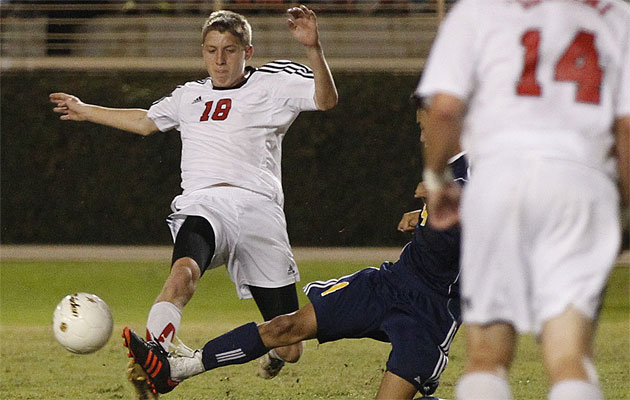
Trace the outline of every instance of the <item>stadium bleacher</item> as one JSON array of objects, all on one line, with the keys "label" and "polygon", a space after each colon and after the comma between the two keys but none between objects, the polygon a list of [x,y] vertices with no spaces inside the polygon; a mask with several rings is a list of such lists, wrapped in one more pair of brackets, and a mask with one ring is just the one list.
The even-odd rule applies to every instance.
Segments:
[{"label": "stadium bleacher", "polygon": [[[282,13],[292,4],[277,0],[242,0],[203,2],[195,0],[179,1],[69,1],[65,0],[47,1],[7,0],[0,2],[0,43],[2,50],[1,69],[64,68],[91,68],[95,65],[113,68],[197,69],[201,67],[198,43],[201,25],[207,15],[215,9],[228,8],[245,14],[251,22],[254,32],[255,56],[265,57],[260,62],[280,57],[298,60],[303,56],[303,50],[288,36]],[[320,15],[319,22],[321,35],[331,67],[335,69],[360,70],[417,71],[422,65],[436,32],[445,4],[438,0],[333,0],[305,2]],[[68,63],[65,57],[73,57],[73,63]]]}]

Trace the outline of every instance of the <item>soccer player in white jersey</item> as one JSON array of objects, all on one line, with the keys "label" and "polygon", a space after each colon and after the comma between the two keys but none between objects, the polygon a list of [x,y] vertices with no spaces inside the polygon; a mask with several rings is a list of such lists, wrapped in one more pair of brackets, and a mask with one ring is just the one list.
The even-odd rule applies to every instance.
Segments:
[{"label": "soccer player in white jersey", "polygon": [[[592,343],[604,287],[620,247],[620,202],[628,206],[630,160],[630,7],[621,0],[459,0],[442,24],[416,93],[430,98],[430,105],[424,182],[429,191],[429,210],[437,227],[448,227],[462,215],[462,287],[463,317],[466,328],[467,364],[455,390],[458,399],[511,399],[507,373],[513,357],[518,332],[534,332],[541,341],[543,362],[551,382],[549,400],[602,399],[603,395],[592,360]],[[471,179],[461,194],[445,177],[447,154],[460,140],[471,164]]]},{"label": "soccer player in white jersey", "polygon": [[[149,313],[147,324],[147,340],[154,340],[166,351],[180,324],[182,310],[193,295],[197,282],[206,269],[226,265],[240,298],[254,298],[265,320],[299,309],[295,284],[299,277],[286,230],[281,179],[281,144],[286,131],[301,111],[329,110],[337,104],[337,91],[321,47],[315,13],[304,6],[289,9],[288,26],[293,37],[305,47],[310,68],[290,61],[274,61],[259,68],[245,67],[253,53],[251,27],[242,15],[228,11],[218,11],[211,14],[202,29],[202,55],[210,78],[186,83],[152,105],[149,109],[113,109],[83,103],[77,97],[63,93],[52,93],[50,98],[62,120],[89,121],[144,135],[175,129],[181,131],[182,147],[181,172],[183,193],[174,199],[168,221],[175,242],[170,274]],[[303,348],[298,344],[278,349],[265,357],[259,374],[266,378],[275,376],[285,361],[297,362]],[[123,334],[127,345],[133,332],[126,327]],[[160,372],[158,367],[147,372],[154,375]],[[160,393],[171,388],[159,388]]]}]

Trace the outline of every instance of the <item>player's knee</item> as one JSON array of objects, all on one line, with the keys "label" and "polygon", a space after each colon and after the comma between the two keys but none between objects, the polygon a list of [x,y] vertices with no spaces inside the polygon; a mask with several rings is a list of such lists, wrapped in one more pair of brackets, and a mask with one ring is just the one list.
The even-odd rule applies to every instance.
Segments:
[{"label": "player's knee", "polygon": [[499,375],[508,370],[513,360],[515,343],[515,332],[511,326],[507,326],[503,324],[492,325],[494,326],[482,327],[471,327],[467,341],[467,351],[468,355],[467,359],[466,372],[481,371],[491,372]]},{"label": "player's knee", "polygon": [[500,372],[506,371],[509,367],[512,359],[511,354],[495,349],[486,348],[482,346],[474,349],[468,349],[467,370]]},{"label": "player's knee", "polygon": [[158,300],[172,302],[182,308],[191,298],[194,293],[196,286],[201,274],[199,268],[194,260],[188,257],[184,257],[177,260],[173,265]]},{"label": "player's knee", "polygon": [[201,275],[201,271],[195,260],[189,257],[182,257],[177,260],[173,263],[169,277],[169,279],[171,278],[180,284],[187,285],[191,283],[195,283],[199,280]]}]

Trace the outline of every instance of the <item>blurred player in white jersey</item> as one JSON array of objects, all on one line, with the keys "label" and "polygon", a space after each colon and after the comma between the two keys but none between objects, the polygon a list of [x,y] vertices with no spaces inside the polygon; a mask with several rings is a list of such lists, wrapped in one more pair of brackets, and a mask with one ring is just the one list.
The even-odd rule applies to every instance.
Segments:
[{"label": "blurred player in white jersey", "polygon": [[[443,22],[416,93],[430,98],[425,174],[433,225],[445,228],[462,216],[462,306],[467,339],[468,363],[455,391],[459,399],[511,399],[507,373],[513,358],[518,333],[534,332],[541,341],[544,365],[550,378],[549,399],[603,399],[592,357],[592,343],[604,287],[620,247],[620,202],[628,206],[630,161],[630,9],[621,0],[460,0]],[[449,182],[444,173],[450,148],[457,145],[460,140],[468,154],[473,174],[463,194]]]},{"label": "blurred player in white jersey", "polygon": [[[246,67],[246,63],[252,56],[251,27],[242,15],[228,11],[213,12],[204,25],[202,33],[202,55],[210,77],[204,80],[189,82],[177,88],[169,95],[155,102],[149,109],[112,109],[83,103],[74,96],[63,93],[52,93],[50,98],[62,120],[86,120],[143,135],[175,129],[181,131],[182,147],[181,173],[183,193],[174,199],[168,221],[175,242],[170,273],[147,318],[147,339],[160,344],[156,348],[167,350],[180,324],[181,311],[193,295],[197,282],[206,269],[226,265],[240,298],[254,298],[265,320],[299,309],[295,284],[299,277],[286,230],[281,179],[281,143],[286,132],[300,112],[332,109],[337,103],[337,91],[320,44],[315,13],[304,6],[289,9],[289,29],[294,38],[305,47],[310,67],[287,61],[275,61],[258,68]],[[285,361],[296,362],[303,348],[297,344],[278,349],[265,357],[259,375],[268,378],[275,376]],[[157,366],[142,366],[151,377],[164,372]],[[172,390],[170,386],[156,388],[148,377],[147,381],[153,390],[162,393]],[[128,346],[133,332],[126,327],[123,336]]]}]

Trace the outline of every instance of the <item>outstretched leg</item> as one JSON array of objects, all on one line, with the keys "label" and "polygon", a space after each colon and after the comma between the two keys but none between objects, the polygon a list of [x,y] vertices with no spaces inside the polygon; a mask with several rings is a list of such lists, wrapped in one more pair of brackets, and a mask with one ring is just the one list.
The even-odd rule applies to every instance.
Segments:
[{"label": "outstretched leg", "polygon": [[317,332],[316,316],[313,307],[310,303],[295,313],[279,316],[267,322],[257,325],[253,322],[241,326],[206,343],[202,349],[195,351],[187,357],[169,357],[171,376],[174,381],[181,381],[204,371],[235,364],[242,364],[258,358],[274,348],[291,345],[315,337]]},{"label": "outstretched leg", "polygon": [[168,351],[171,342],[181,322],[181,311],[191,299],[195,291],[197,283],[203,273],[210,263],[215,251],[215,236],[212,226],[205,218],[196,216],[188,216],[180,228],[174,245],[171,271],[162,289],[149,313],[147,324],[147,340],[156,339]]},{"label": "outstretched leg", "polygon": [[247,323],[208,342],[199,350],[190,350],[188,354],[178,355],[167,354],[155,341],[144,341],[132,332],[129,328],[125,327],[123,337],[133,359],[148,375],[148,383],[154,392],[166,393],[172,390],[179,382],[205,371],[229,365],[246,363],[263,355],[273,348],[299,343],[303,340],[314,338],[317,332],[316,318],[313,306],[309,304],[296,312],[291,314],[279,316],[269,321],[259,325],[253,322]]},{"label": "outstretched leg", "polygon": [[275,317],[270,321],[257,325],[252,322],[244,325],[206,343],[202,350],[202,358],[206,370],[233,364],[241,364],[260,357],[270,349],[297,344],[303,340],[315,337],[317,328],[314,310],[310,303],[302,309],[294,313]]},{"label": "outstretched leg", "polygon": [[[211,224],[204,218],[196,216],[188,216],[178,231],[173,251],[171,271],[149,313],[146,328],[146,339],[150,341],[154,339],[164,351],[168,351],[170,344],[180,326],[182,310],[193,296],[197,283],[203,272],[209,265],[215,251],[215,235]],[[155,348],[145,348],[146,343],[136,339],[136,335],[127,328],[123,334],[126,346],[130,348],[130,353],[136,362],[141,361],[132,368],[128,368],[128,380],[135,386],[137,399],[145,399],[147,393],[153,393],[157,398],[158,386],[164,390],[171,390],[174,385],[170,380],[147,375],[145,371],[151,365],[145,366],[144,361],[149,358],[154,359],[161,357]],[[156,370],[151,372],[159,373],[160,377],[169,376],[168,372],[160,371],[162,364],[156,362]]]}]

